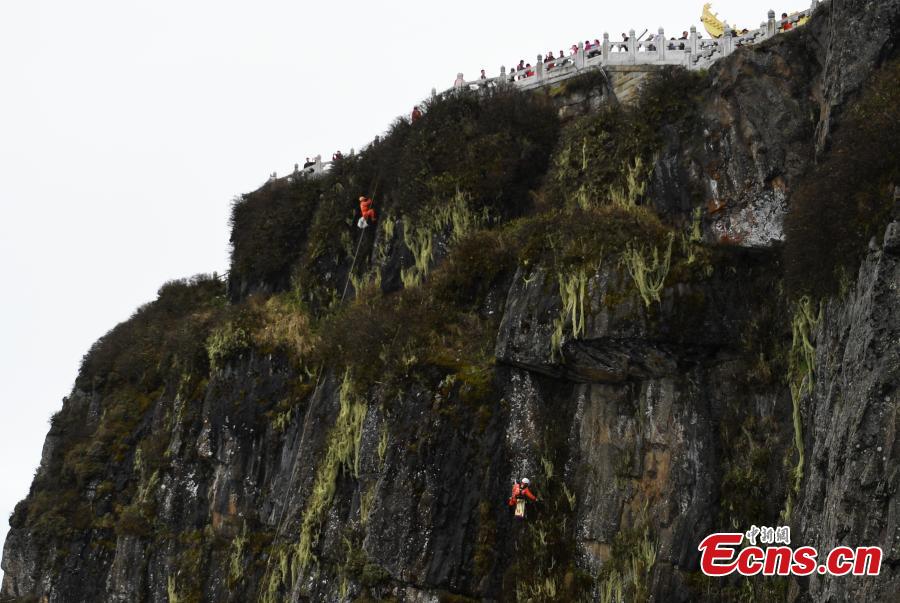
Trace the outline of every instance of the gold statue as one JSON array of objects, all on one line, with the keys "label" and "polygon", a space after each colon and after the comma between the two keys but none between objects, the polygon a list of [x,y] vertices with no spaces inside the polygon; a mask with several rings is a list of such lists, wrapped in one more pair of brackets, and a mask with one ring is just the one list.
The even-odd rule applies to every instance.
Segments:
[{"label": "gold statue", "polygon": [[723,35],[725,28],[725,24],[717,18],[717,14],[712,12],[710,2],[703,5],[701,20],[708,34],[713,38],[719,38]]}]

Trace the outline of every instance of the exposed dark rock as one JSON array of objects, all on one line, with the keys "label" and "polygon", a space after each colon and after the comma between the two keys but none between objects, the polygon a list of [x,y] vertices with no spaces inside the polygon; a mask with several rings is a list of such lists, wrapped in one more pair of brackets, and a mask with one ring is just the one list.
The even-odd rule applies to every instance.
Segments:
[{"label": "exposed dark rock", "polygon": [[[845,299],[827,302],[816,337],[816,364],[814,388],[802,401],[802,418],[808,461],[797,517],[803,541],[824,551],[837,546],[880,546],[884,553],[882,572],[878,580],[810,577],[809,592],[813,601],[840,598],[887,601],[900,590],[900,499],[900,441],[896,435],[900,405],[900,256],[887,235],[884,247],[871,252],[860,269],[855,288]],[[896,232],[900,222],[891,222],[887,233]]]},{"label": "exposed dark rock", "polygon": [[[348,188],[370,186],[382,155],[348,162],[312,196],[299,185],[280,195],[266,189],[254,202],[290,214],[295,199],[319,208],[309,226],[275,237],[290,250],[267,249],[265,237],[240,232],[242,273],[232,275],[230,304],[216,281],[206,294],[169,308],[160,300],[131,320],[126,344],[111,333],[88,356],[73,392],[53,422],[32,491],[14,513],[3,553],[2,597],[26,601],[428,601],[594,600],[619,585],[628,600],[679,601],[762,600],[894,600],[900,588],[900,445],[896,439],[900,376],[900,219],[879,236],[843,296],[823,301],[821,322],[810,319],[810,348],[799,346],[794,309],[782,287],[779,245],[793,187],[812,165],[844,108],[897,43],[897,2],[834,1],[801,29],[716,63],[687,115],[663,124],[644,202],[663,220],[656,226],[671,243],[659,287],[643,295],[624,251],[642,250],[648,266],[653,241],[635,239],[614,250],[597,240],[578,258],[560,256],[568,232],[535,234],[512,220],[542,219],[542,178],[559,120],[533,136],[524,124],[516,153],[488,166],[479,160],[507,147],[510,130],[481,137],[467,130],[458,146],[479,145],[476,165],[453,165],[486,196],[471,215],[422,198],[422,211],[410,207],[362,233],[333,216]],[[706,578],[700,575],[698,542],[711,532],[787,523],[794,529],[792,543],[819,547],[878,545],[886,554],[881,576],[860,578]],[[610,90],[597,82],[556,95],[565,120],[594,111]],[[505,503],[514,478],[531,476],[538,498],[519,522]],[[423,149],[403,146],[412,126],[402,124],[380,147],[387,158],[419,158]],[[391,182],[392,193],[414,199],[455,181]],[[250,205],[241,218],[263,233],[274,225]],[[505,100],[505,107],[546,118],[546,107]],[[545,234],[554,234],[545,255],[522,249]],[[812,380],[797,364],[798,349],[813,355]],[[567,306],[560,289],[576,275],[575,302]],[[455,254],[475,232],[481,236],[462,258]],[[646,207],[621,209],[638,223]],[[510,175],[534,166],[527,180]],[[491,174],[510,177],[496,189]]]}]

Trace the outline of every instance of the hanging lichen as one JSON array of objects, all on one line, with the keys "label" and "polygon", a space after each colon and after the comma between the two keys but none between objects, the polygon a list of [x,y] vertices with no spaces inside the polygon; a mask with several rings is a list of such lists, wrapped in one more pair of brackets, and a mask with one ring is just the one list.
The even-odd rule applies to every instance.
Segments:
[{"label": "hanging lichen", "polygon": [[671,265],[672,246],[675,234],[669,233],[667,237],[668,242],[665,250],[662,254],[657,246],[637,246],[629,243],[622,255],[621,264],[625,267],[632,278],[639,293],[646,307],[650,306],[653,301],[659,302],[662,290]]},{"label": "hanging lichen", "polygon": [[789,491],[784,514],[786,519],[790,519],[795,499],[799,493],[804,471],[805,461],[800,403],[804,394],[812,391],[815,374],[815,349],[813,333],[822,319],[821,304],[816,312],[810,297],[805,296],[796,303],[792,323],[792,343],[789,355],[788,380],[790,388],[792,404],[792,416],[794,431],[794,446],[797,456],[797,463],[792,471],[793,482]]},{"label": "hanging lichen", "polygon": [[585,323],[585,312],[584,307],[588,277],[587,269],[583,268],[558,275],[559,294],[561,301],[560,313],[554,321],[554,330],[551,336],[551,355],[555,358],[556,353],[560,350],[565,332],[566,324],[571,324],[571,334],[573,338],[578,338],[584,333]]}]

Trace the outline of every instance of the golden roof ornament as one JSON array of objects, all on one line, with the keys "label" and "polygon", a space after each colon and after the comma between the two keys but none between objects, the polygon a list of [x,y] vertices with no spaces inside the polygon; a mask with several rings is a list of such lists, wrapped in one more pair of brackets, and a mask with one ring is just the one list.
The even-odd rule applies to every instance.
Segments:
[{"label": "golden roof ornament", "polygon": [[706,3],[703,7],[701,18],[701,21],[708,34],[713,38],[720,38],[723,34],[727,25],[727,23],[718,19],[717,14],[712,12],[711,7],[711,3]]},{"label": "golden roof ornament", "polygon": [[[727,21],[723,21],[718,18],[717,13],[712,12],[711,7],[711,3],[704,3],[701,17],[701,21],[708,34],[713,38],[720,38],[728,28],[738,32],[743,31],[738,27],[730,26]],[[805,14],[794,22],[794,27],[798,27],[804,25],[809,19],[810,14]],[[793,17],[798,14],[796,10],[788,16]],[[778,30],[781,31],[780,21],[778,21]]]}]

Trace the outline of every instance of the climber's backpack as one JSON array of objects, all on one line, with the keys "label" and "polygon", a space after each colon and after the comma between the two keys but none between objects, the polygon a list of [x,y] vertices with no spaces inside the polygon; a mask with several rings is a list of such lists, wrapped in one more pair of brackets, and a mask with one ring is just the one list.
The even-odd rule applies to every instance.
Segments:
[{"label": "climber's backpack", "polygon": [[520,499],[516,501],[515,513],[515,517],[520,518],[524,518],[525,514],[525,509],[526,503],[524,499]]}]

